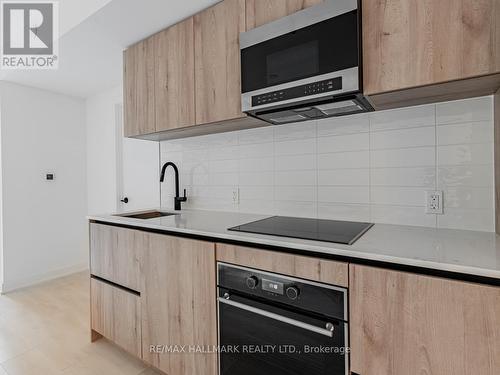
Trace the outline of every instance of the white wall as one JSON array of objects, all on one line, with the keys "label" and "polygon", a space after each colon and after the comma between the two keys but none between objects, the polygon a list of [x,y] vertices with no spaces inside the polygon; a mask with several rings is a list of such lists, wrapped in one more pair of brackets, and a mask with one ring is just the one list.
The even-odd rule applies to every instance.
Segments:
[{"label": "white wall", "polygon": [[[493,98],[486,97],[313,121],[251,130],[162,142],[161,147],[161,163],[171,160],[177,163],[182,172],[181,186],[188,189],[188,201],[184,207],[297,216],[301,216],[435,227],[494,231],[493,124]],[[444,215],[425,214],[425,190],[444,190]],[[168,176],[162,187],[162,206],[168,208],[172,205],[173,187],[172,176]],[[240,188],[240,204],[233,203],[232,197],[234,188]]]},{"label": "white wall", "polygon": [[115,212],[117,209],[117,170],[116,131],[115,106],[122,102],[122,88],[120,86],[87,98],[86,103],[87,175],[88,213],[98,213]]},{"label": "white wall", "polygon": [[[85,108],[83,100],[5,82],[0,82],[1,112],[2,196],[3,252],[4,271],[3,292],[46,279],[86,268],[88,264],[86,210]],[[55,172],[55,180],[51,182],[45,180],[45,172]]]}]

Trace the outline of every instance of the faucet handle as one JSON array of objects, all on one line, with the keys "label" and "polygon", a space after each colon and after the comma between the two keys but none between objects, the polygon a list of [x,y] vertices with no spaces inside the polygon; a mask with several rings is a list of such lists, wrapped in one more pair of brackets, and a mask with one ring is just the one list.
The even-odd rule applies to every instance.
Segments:
[{"label": "faucet handle", "polygon": [[175,201],[179,202],[183,202],[187,201],[186,193],[186,189],[184,189],[184,195],[183,197],[177,196],[175,197]]}]

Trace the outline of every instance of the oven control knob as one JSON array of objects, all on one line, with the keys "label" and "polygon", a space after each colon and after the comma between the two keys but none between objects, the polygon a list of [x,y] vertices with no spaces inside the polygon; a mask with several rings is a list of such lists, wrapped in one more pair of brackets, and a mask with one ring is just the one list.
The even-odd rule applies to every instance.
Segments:
[{"label": "oven control knob", "polygon": [[298,297],[300,293],[299,289],[298,288],[294,286],[291,286],[286,288],[286,294],[288,298],[292,300],[296,300]]},{"label": "oven control knob", "polygon": [[247,287],[251,289],[255,289],[257,287],[258,283],[258,278],[255,276],[250,276],[246,279],[246,283]]}]

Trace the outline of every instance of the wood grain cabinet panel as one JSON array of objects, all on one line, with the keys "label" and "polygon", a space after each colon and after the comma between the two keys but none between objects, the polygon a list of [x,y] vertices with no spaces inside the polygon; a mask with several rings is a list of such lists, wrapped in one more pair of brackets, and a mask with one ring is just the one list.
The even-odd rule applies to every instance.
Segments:
[{"label": "wood grain cabinet panel", "polygon": [[241,108],[241,85],[240,64],[239,33],[245,31],[245,0],[225,0],[199,13],[194,16],[195,50],[195,78],[196,124],[203,124],[244,117]]},{"label": "wood grain cabinet panel", "polygon": [[217,371],[217,356],[213,354],[185,353],[156,353],[150,350],[151,346],[162,345],[201,345],[212,346],[217,344],[215,249],[213,243],[155,234],[150,234],[149,250],[144,263],[144,291],[141,295],[142,305],[142,336],[144,360],[168,374],[193,374],[215,375]]},{"label": "wood grain cabinet panel", "polygon": [[351,370],[361,375],[418,375],[422,374],[445,375],[496,375],[500,366],[500,288],[407,273],[350,264],[349,282],[351,350]]},{"label": "wood grain cabinet panel", "polygon": [[123,59],[124,65],[124,89],[124,134],[126,137],[152,133],[156,132],[155,117],[155,94],[154,89],[155,83],[154,60],[154,47],[152,38],[148,38],[130,47],[124,51]]},{"label": "wood grain cabinet panel", "polygon": [[218,261],[259,269],[326,283],[340,286],[347,287],[348,283],[348,263],[320,259],[313,257],[302,256],[253,248],[216,243],[216,255]]},{"label": "wood grain cabinet panel", "polygon": [[127,351],[139,358],[142,358],[141,339],[141,331],[140,316],[141,312],[139,296],[95,279],[90,279],[91,291],[91,329],[112,341]]},{"label": "wood grain cabinet panel", "polygon": [[364,91],[368,95],[462,79],[500,72],[500,0],[442,0],[438,1],[428,0],[417,1],[413,0],[362,0]]},{"label": "wood grain cabinet panel", "polygon": [[112,282],[136,291],[140,291],[142,284],[142,278],[141,268],[143,251],[147,248],[148,242],[147,234],[144,232],[95,223],[90,223],[90,269],[92,274]]},{"label": "wood grain cabinet panel", "polygon": [[324,0],[246,0],[246,22],[247,30],[257,27],[289,15],[313,5],[318,4]]},{"label": "wood grain cabinet panel", "polygon": [[154,40],[155,66],[155,120],[157,132],[194,125],[195,121],[194,67],[194,32],[193,19],[192,17],[153,36]]}]

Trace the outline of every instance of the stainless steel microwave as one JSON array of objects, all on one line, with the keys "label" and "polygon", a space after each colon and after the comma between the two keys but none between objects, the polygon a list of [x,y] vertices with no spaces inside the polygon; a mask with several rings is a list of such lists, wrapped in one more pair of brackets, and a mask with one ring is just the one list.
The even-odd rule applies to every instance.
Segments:
[{"label": "stainless steel microwave", "polygon": [[324,2],[280,19],[240,34],[242,98],[242,110],[250,115],[274,124],[280,124],[369,111],[374,110],[362,93],[362,83],[360,11],[358,0],[325,0]]}]

